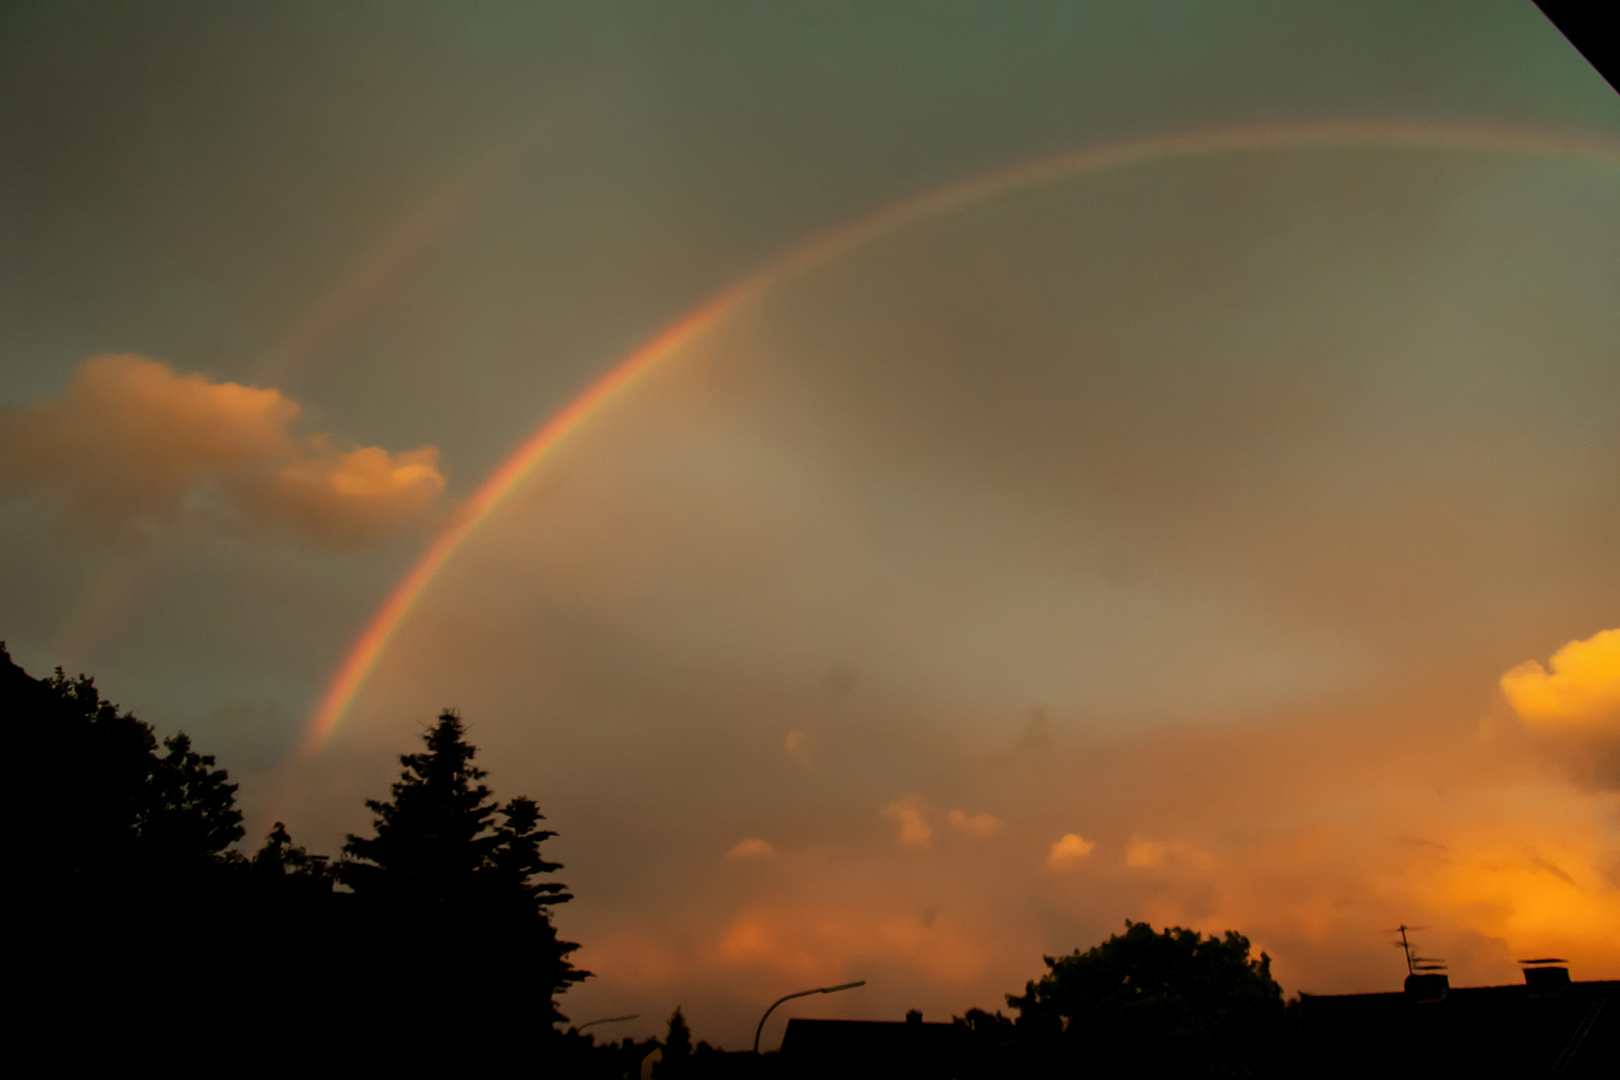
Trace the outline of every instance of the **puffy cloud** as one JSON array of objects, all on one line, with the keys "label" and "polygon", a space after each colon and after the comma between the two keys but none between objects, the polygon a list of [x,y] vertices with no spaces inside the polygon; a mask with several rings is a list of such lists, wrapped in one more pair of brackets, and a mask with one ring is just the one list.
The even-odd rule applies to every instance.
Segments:
[{"label": "puffy cloud", "polygon": [[278,390],[210,380],[201,375],[180,375],[163,363],[135,355],[102,355],[84,362],[60,398],[8,411],[0,428],[0,474],[12,487],[40,491],[64,498],[82,512],[108,521],[169,520],[189,501],[205,494],[221,500],[252,526],[285,526],[323,543],[355,543],[425,519],[445,489],[433,446],[395,454],[378,447],[343,448],[329,434],[296,435],[291,429],[302,409]]},{"label": "puffy cloud", "polygon": [[289,455],[288,425],[299,415],[299,406],[278,391],[210,381],[201,375],[179,376],[166,366],[134,355],[108,355],[92,358],[78,369],[63,397],[12,411],[0,436],[5,470],[14,479],[40,486],[64,488],[85,505],[110,513],[161,513],[170,511],[209,474],[234,474]]},{"label": "puffy cloud", "polygon": [[951,809],[948,814],[948,821],[953,828],[967,835],[978,838],[986,838],[995,834],[1001,827],[1002,823],[998,818],[986,813],[971,815],[960,809]]},{"label": "puffy cloud", "polygon": [[1535,659],[1516,666],[1501,677],[1501,687],[1520,718],[1533,730],[1569,734],[1620,735],[1620,628],[1599,632],[1588,639],[1570,641],[1550,657],[1551,672]]},{"label": "puffy cloud", "polygon": [[[883,814],[899,826],[897,842],[900,846],[928,850],[933,844],[935,826],[939,819],[939,810],[920,795],[913,793],[889,803],[883,810]],[[1002,828],[1001,820],[987,813],[972,815],[961,809],[951,809],[944,816],[944,820],[954,830],[964,835],[979,839],[989,838]]]},{"label": "puffy cloud", "polygon": [[1127,844],[1126,865],[1135,868],[1149,868],[1161,866],[1170,856],[1170,845],[1166,842],[1147,839],[1133,835]]},{"label": "puffy cloud", "polygon": [[926,849],[932,846],[933,829],[929,819],[928,804],[920,795],[909,794],[885,806],[883,813],[899,826],[898,844],[903,847]]},{"label": "puffy cloud", "polygon": [[748,838],[740,841],[730,849],[726,858],[733,859],[766,858],[775,854],[775,849],[769,842],[762,839]]},{"label": "puffy cloud", "polygon": [[444,491],[445,482],[437,467],[438,450],[431,446],[394,454],[377,447],[362,447],[345,452],[332,452],[324,435],[308,440],[311,456],[291,462],[276,473],[265,490],[261,512],[273,509],[273,516],[295,525],[308,535],[327,541],[342,542],[360,540],[387,532],[399,522],[422,518]]},{"label": "puffy cloud", "polygon": [[1073,866],[1088,856],[1096,845],[1075,833],[1067,833],[1051,845],[1046,861],[1047,868],[1061,869]]},{"label": "puffy cloud", "polygon": [[1213,860],[1210,854],[1181,841],[1166,841],[1152,839],[1133,834],[1126,845],[1126,865],[1132,869],[1159,868],[1174,862],[1182,862],[1205,868],[1209,867]]}]

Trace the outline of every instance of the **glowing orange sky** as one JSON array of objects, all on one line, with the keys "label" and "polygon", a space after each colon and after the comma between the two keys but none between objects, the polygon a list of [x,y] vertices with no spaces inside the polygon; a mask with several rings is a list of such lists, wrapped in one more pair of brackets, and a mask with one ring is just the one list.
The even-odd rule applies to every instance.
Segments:
[{"label": "glowing orange sky", "polygon": [[164,734],[183,728],[239,780],[251,836],[284,819],[301,845],[333,853],[437,709],[460,708],[498,792],[538,798],[576,900],[558,918],[597,977],[566,995],[572,1017],[641,1015],[611,1034],[651,1035],[680,1003],[701,1039],[746,1046],[762,1004],[804,984],[868,980],[861,989],[777,1011],[888,1018],[996,1007],[1052,954],[1095,943],[1133,918],[1250,933],[1289,991],[1390,989],[1403,972],[1386,930],[1413,923],[1458,983],[1512,981],[1516,956],[1570,956],[1576,978],[1620,975],[1619,511],[1620,100],[1530,4],[1123,2],[957,6],[898,0],[869,8],[534,5],[201,9],[184,21],[135,7],[89,22],[51,4],[0,17],[4,235],[0,256],[0,638],[29,671],[80,670]]},{"label": "glowing orange sky", "polygon": [[430,694],[462,708],[509,784],[550,793],[550,812],[575,824],[558,844],[573,887],[597,900],[565,915],[599,978],[576,991],[581,1010],[635,1011],[673,994],[718,1034],[778,983],[869,977],[866,995],[826,1006],[841,1016],[991,1006],[1033,973],[1032,958],[1104,935],[1127,917],[1251,932],[1290,990],[1379,989],[1399,975],[1382,930],[1417,922],[1461,983],[1512,979],[1518,953],[1577,954],[1587,976],[1616,971],[1615,790],[1604,768],[1606,711],[1586,749],[1544,739],[1512,710],[1497,680],[1538,652],[1566,682],[1590,671],[1609,702],[1611,667],[1582,661],[1612,610],[1617,584],[1600,530],[1609,431],[1594,410],[1596,336],[1564,336],[1550,351],[1491,307],[1495,275],[1548,275],[1579,248],[1504,263],[1518,229],[1565,212],[1524,185],[1555,174],[1599,201],[1613,196],[1611,168],[1479,149],[1269,146],[1230,155],[1143,163],[924,216],[807,268],[720,321],[710,306],[634,357],[621,376],[562,415],[482,490],[481,521],[398,591],[418,599],[330,747],[294,769],[280,805],[295,816],[314,792],[383,782],[353,769],[411,730],[410,703]]}]

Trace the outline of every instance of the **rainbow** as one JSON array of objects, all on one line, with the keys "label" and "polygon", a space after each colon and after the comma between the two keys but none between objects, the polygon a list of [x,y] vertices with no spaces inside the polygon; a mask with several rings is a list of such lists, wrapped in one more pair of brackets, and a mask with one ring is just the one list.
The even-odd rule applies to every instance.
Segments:
[{"label": "rainbow", "polygon": [[1395,121],[1311,121],[1233,126],[1163,134],[1069,152],[1006,166],[917,195],[844,225],[801,246],[726,289],[648,340],[532,433],[480,486],[387,598],[351,648],[317,703],[303,742],[303,753],[316,753],[332,736],[399,628],[448,561],[509,494],[548,455],[663,359],[766,291],[891,229],[1010,193],[1081,175],[1179,157],[1283,148],[1336,147],[1443,149],[1571,158],[1620,169],[1620,142],[1596,137],[1485,126]]},{"label": "rainbow", "polygon": [[[432,244],[453,230],[510,171],[518,158],[538,144],[546,129],[539,124],[475,160],[446,186],[411,208],[388,234],[344,274],[332,282],[311,308],[304,312],[258,366],[251,383],[256,386],[282,385],[308,363],[335,333],[383,296]],[[126,616],[152,573],[153,558],[125,557],[105,566],[84,592],[75,615],[61,635],[55,652],[72,663],[89,655]]]},{"label": "rainbow", "polygon": [[510,170],[518,150],[507,144],[481,157],[443,189],[412,208],[389,234],[346,273],[337,278],[267,356],[255,380],[260,383],[285,385],[284,379],[301,369],[339,329],[381,298],[430,245],[452,231]]}]

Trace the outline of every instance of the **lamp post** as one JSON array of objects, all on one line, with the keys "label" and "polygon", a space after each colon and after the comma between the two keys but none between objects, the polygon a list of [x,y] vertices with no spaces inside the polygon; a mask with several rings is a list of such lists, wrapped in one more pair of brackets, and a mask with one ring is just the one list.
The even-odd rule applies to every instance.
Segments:
[{"label": "lamp post", "polygon": [[791,999],[818,994],[826,994],[855,988],[865,985],[865,979],[853,982],[830,987],[816,988],[788,994],[777,1000],[766,1010],[757,1027],[753,1047],[754,1054],[759,1054],[759,1043],[764,1023],[774,1009],[781,1004]]},{"label": "lamp post", "polygon": [[639,1014],[630,1014],[630,1015],[614,1017],[600,1018],[579,1025],[573,1030],[580,1032],[589,1027],[599,1024],[622,1022],[639,1018]]}]

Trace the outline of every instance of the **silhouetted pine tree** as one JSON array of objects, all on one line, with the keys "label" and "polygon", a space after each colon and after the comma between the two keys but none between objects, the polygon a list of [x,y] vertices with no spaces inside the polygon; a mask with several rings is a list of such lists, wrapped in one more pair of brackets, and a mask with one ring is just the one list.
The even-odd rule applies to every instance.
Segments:
[{"label": "silhouetted pine tree", "polygon": [[554,996],[587,976],[566,959],[578,946],[557,939],[549,908],[572,899],[562,885],[545,877],[561,867],[542,858],[539,844],[556,834],[539,826],[543,818],[533,800],[521,797],[496,805],[459,716],[447,710],[424,736],[425,752],[401,755],[402,772],[387,801],[370,800],[375,836],[349,836],[336,874],[352,889],[378,927],[388,927],[376,971],[389,981],[372,995],[379,1008],[394,1015],[377,1021],[396,1022],[403,1014],[429,1008],[448,1031],[459,1029],[487,1043],[504,1031],[535,1039],[560,1019]]},{"label": "silhouetted pine tree", "polygon": [[669,1018],[660,1061],[654,1066],[653,1075],[658,1080],[681,1080],[692,1073],[693,1046],[690,1029],[679,1006]]},{"label": "silhouetted pine tree", "polygon": [[366,806],[375,814],[373,837],[348,836],[343,850],[351,859],[340,866],[340,878],[361,896],[415,904],[445,904],[465,899],[494,855],[497,841],[492,825],[496,812],[489,788],[481,782],[488,774],[472,763],[476,750],[464,740],[464,726],[455,714],[447,711],[424,736],[427,752],[400,756],[405,771],[391,789],[393,801],[367,800]]}]

